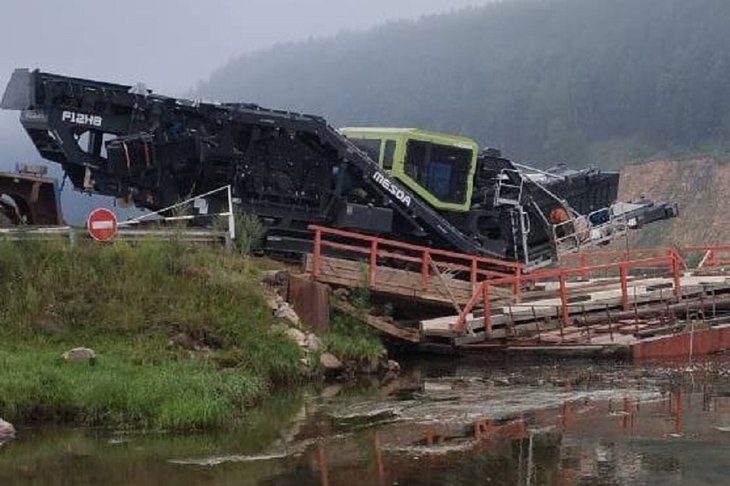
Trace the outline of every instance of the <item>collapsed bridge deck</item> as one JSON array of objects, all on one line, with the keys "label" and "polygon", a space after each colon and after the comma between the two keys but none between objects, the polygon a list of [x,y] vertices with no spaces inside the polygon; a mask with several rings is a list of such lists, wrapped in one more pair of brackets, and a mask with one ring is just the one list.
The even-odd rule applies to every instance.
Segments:
[{"label": "collapsed bridge deck", "polygon": [[[419,343],[440,343],[463,349],[497,349],[515,351],[589,351],[602,352],[613,350],[630,353],[651,338],[712,330],[724,335],[724,326],[730,320],[730,275],[725,275],[725,267],[730,268],[730,259],[724,261],[721,256],[730,253],[728,246],[693,247],[681,249],[655,248],[570,254],[556,267],[529,272],[520,264],[449,252],[321,227],[311,227],[315,232],[314,252],[306,258],[306,271],[311,278],[330,285],[350,288],[363,287],[388,298],[406,300],[423,305],[441,305],[444,316],[422,318],[414,330],[412,322],[400,323],[410,338],[416,335]],[[703,257],[696,268],[690,268],[685,261],[690,254]],[[730,347],[718,334],[717,347]],[[711,351],[717,349],[702,345]]]}]

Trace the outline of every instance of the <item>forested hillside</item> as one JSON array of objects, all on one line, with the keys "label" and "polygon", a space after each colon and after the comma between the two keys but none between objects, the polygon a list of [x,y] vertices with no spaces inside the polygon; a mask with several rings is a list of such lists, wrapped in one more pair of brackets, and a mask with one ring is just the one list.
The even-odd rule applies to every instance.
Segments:
[{"label": "forested hillside", "polygon": [[198,88],[198,95],[224,101],[246,101],[274,107],[320,113],[337,125],[368,124],[422,127],[472,136],[484,145],[501,147],[508,156],[542,165],[565,161],[581,165],[599,161],[604,167],[659,153],[722,152],[730,143],[730,1],[724,0],[514,0],[408,22],[392,23],[363,33],[344,33],[333,38],[283,45],[234,59]]}]

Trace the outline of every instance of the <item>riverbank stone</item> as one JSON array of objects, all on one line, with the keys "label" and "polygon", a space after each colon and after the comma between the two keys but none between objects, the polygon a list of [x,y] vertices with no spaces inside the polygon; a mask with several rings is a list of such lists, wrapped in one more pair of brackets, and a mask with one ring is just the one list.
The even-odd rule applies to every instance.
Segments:
[{"label": "riverbank stone", "polygon": [[320,338],[313,333],[309,333],[306,337],[306,346],[309,351],[316,352],[323,350],[324,345]]},{"label": "riverbank stone", "polygon": [[282,319],[288,320],[295,325],[299,325],[300,321],[298,314],[294,310],[289,303],[283,302],[278,308],[275,312],[275,317]]},{"label": "riverbank stone", "polygon": [[67,351],[62,355],[63,359],[67,362],[84,362],[91,363],[95,362],[97,357],[96,352],[92,349],[84,347],[78,347]]},{"label": "riverbank stone", "polygon": [[401,369],[400,365],[397,361],[390,359],[387,362],[387,371],[393,373],[400,373]]},{"label": "riverbank stone", "polygon": [[278,311],[279,307],[285,303],[285,299],[281,295],[277,294],[267,296],[267,304],[275,314]]},{"label": "riverbank stone", "polygon": [[0,418],[0,443],[10,439],[14,439],[16,432],[14,426],[8,422]]},{"label": "riverbank stone", "polygon": [[262,273],[262,281],[263,283],[272,287],[278,287],[286,285],[289,275],[288,271],[284,270],[267,270]]},{"label": "riverbank stone", "polygon": [[301,331],[295,328],[288,328],[286,332],[287,337],[297,344],[299,346],[303,348],[307,346],[307,335]]},{"label": "riverbank stone", "polygon": [[327,371],[337,371],[342,369],[343,365],[341,361],[335,356],[330,353],[324,353],[320,355],[320,363],[323,368]]}]

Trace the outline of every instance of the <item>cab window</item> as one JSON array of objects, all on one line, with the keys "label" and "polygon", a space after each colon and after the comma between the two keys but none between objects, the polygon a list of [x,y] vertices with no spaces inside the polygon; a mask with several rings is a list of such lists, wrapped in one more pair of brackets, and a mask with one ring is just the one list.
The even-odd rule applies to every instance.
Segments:
[{"label": "cab window", "polygon": [[415,140],[410,140],[407,145],[405,165],[404,170],[407,175],[441,201],[449,203],[462,204],[466,202],[467,180],[472,158],[472,151],[468,149]]},{"label": "cab window", "polygon": [[391,170],[393,166],[393,161],[395,150],[396,144],[395,140],[386,140],[384,149],[383,158],[383,169],[387,170]]},{"label": "cab window", "polygon": [[362,139],[354,138],[350,139],[356,146],[367,154],[376,164],[379,163],[380,158],[381,140],[379,139]]}]

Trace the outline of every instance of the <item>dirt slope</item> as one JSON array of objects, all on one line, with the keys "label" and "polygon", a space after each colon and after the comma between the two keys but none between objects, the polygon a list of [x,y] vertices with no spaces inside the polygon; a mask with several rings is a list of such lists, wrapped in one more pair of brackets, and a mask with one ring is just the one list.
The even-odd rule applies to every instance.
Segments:
[{"label": "dirt slope", "polygon": [[632,245],[644,246],[657,244],[686,246],[695,244],[726,243],[730,244],[730,161],[721,161],[709,159],[696,159],[694,160],[673,161],[657,160],[626,167],[621,171],[620,200],[626,200],[643,195],[655,200],[667,200],[679,202],[680,208],[680,217],[674,220],[655,224],[633,234],[631,239]]}]

